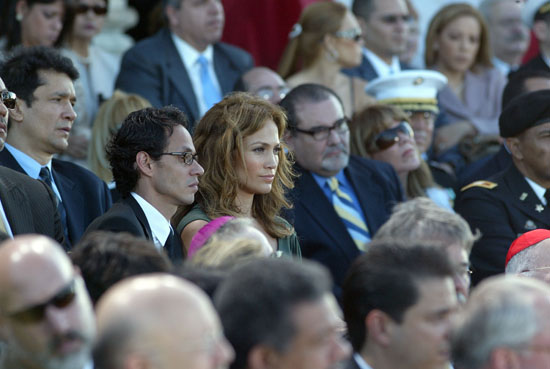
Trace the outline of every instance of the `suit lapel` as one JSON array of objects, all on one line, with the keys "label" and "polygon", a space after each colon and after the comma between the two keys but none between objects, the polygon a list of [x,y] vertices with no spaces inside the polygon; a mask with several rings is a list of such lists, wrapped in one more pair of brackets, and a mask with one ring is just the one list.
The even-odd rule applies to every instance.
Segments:
[{"label": "suit lapel", "polygon": [[11,229],[14,235],[26,233],[33,233],[35,232],[32,215],[31,211],[32,207],[29,203],[26,194],[22,191],[2,172],[0,175],[0,199]]},{"label": "suit lapel", "polygon": [[67,176],[63,173],[57,170],[56,159],[52,159],[52,176],[54,180],[61,197],[62,202],[66,212],[66,218],[69,238],[75,243],[80,229],[84,229],[86,228],[84,224],[82,224],[83,220],[82,216],[76,215],[82,213],[78,210],[85,200],[82,193],[75,189],[75,183]]},{"label": "suit lapel", "polygon": [[27,174],[24,170],[19,164],[15,158],[8,150],[4,148],[0,152],[0,163],[1,165],[24,174]]},{"label": "suit lapel", "polygon": [[142,227],[145,235],[148,240],[153,240],[152,232],[147,220],[146,216],[141,207],[133,197],[132,195],[128,195],[127,197],[121,200],[125,203],[131,208]]},{"label": "suit lapel", "polygon": [[219,45],[215,44],[213,47],[213,53],[214,67],[217,78],[221,88],[222,96],[231,91],[233,91],[234,87],[231,82],[232,82],[231,78],[224,78],[225,75],[233,69],[229,58],[223,57],[221,56],[222,52],[220,49]]},{"label": "suit lapel", "polygon": [[200,117],[197,100],[194,92],[193,87],[185,66],[171,38],[171,33],[166,29],[162,34],[163,47],[158,49],[164,50],[167,70],[167,77],[175,87],[176,90],[180,93],[183,98],[183,102],[188,106],[194,117]]},{"label": "suit lapel", "polygon": [[547,225],[550,220],[550,206],[544,206],[524,177],[517,169],[515,165],[511,165],[504,177],[505,182],[511,195],[510,198],[510,203],[530,218]]}]

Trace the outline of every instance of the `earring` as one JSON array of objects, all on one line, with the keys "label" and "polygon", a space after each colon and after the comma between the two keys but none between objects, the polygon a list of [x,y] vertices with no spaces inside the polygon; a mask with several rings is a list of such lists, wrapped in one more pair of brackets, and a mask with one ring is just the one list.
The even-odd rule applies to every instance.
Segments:
[{"label": "earring", "polygon": [[16,13],[16,17],[15,17],[18,22],[21,22],[23,19],[23,15],[20,13]]}]

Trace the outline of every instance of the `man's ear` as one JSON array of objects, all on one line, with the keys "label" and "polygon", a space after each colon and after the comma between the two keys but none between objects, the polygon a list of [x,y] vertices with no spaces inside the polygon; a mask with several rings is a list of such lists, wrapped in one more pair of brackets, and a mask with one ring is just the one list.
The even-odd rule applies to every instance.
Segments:
[{"label": "man's ear", "polygon": [[24,116],[23,103],[26,107],[26,103],[21,99],[17,98],[16,100],[16,104],[14,108],[9,110],[9,121],[15,123],[15,124],[23,122]]},{"label": "man's ear", "polygon": [[290,151],[294,151],[293,137],[292,133],[288,130],[286,130],[283,136],[283,141]]},{"label": "man's ear", "polygon": [[513,157],[517,159],[518,160],[523,160],[523,152],[522,154],[520,139],[517,137],[513,137],[509,138],[506,138],[506,145],[510,151]]},{"label": "man's ear", "polygon": [[173,27],[179,24],[179,18],[177,12],[180,10],[170,5],[166,5],[164,11],[170,27]]},{"label": "man's ear", "polygon": [[136,154],[136,163],[138,171],[144,175],[148,177],[152,177],[153,173],[153,160],[149,154],[143,151],[141,151]]},{"label": "man's ear", "polygon": [[265,345],[255,345],[250,351],[248,355],[247,362],[247,369],[271,369],[276,368],[281,354],[278,353],[272,348]]},{"label": "man's ear", "polygon": [[380,310],[375,309],[368,313],[365,319],[365,324],[367,335],[366,339],[369,339],[375,342],[379,345],[384,346],[389,346],[392,341],[392,334],[393,328],[396,324],[390,316]]}]

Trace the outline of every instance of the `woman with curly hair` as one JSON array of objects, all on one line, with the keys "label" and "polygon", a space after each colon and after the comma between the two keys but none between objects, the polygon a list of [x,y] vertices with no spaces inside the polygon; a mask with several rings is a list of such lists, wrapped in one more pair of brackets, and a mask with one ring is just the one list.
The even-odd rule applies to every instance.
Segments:
[{"label": "woman with curly hair", "polygon": [[206,171],[200,180],[198,192],[195,197],[196,203],[192,208],[181,208],[174,220],[185,248],[188,248],[195,233],[211,220],[222,216],[247,217],[252,218],[256,227],[266,235],[274,251],[280,251],[284,254],[300,257],[300,248],[293,227],[279,216],[281,209],[292,207],[285,195],[285,191],[293,187],[292,164],[283,151],[283,145],[280,141],[286,127],[286,117],[281,108],[261,99],[245,93],[234,93],[226,97],[207,112],[198,124],[194,133],[194,144],[197,150],[198,160]]}]

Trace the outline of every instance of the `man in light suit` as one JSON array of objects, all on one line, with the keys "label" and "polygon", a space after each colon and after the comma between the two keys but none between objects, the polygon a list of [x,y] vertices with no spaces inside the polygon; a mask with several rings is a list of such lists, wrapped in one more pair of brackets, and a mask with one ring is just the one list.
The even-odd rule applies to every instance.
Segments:
[{"label": "man in light suit", "polygon": [[0,69],[0,74],[6,83],[17,95],[16,105],[10,112],[8,131],[8,136],[4,150],[0,152],[0,165],[8,167],[36,179],[40,178],[52,189],[58,200],[58,209],[63,223],[67,247],[74,245],[80,238],[91,221],[106,211],[111,205],[111,196],[106,184],[90,171],[76,164],[52,158],[67,149],[69,135],[76,115],[73,108],[76,99],[73,81],[79,76],[70,59],[62,56],[54,49],[43,47],[19,48],[8,58]]},{"label": "man in light suit", "polygon": [[394,73],[399,72],[403,67],[399,60],[399,55],[406,50],[406,38],[408,30],[408,23],[410,17],[405,0],[354,0],[352,11],[357,18],[361,27],[364,43],[362,63],[358,66],[344,71],[348,75],[362,78],[368,81]]},{"label": "man in light suit", "polygon": [[[116,87],[128,92],[139,94],[149,100],[154,107],[161,107],[167,105],[174,105],[182,110],[188,117],[192,127],[212,105],[220,100],[227,93],[231,91],[239,76],[253,66],[253,60],[248,53],[236,47],[219,42],[224,27],[224,11],[221,1],[217,0],[196,1],[192,0],[165,0],[165,13],[169,26],[137,44],[124,55],[119,75],[116,82]],[[199,61],[204,57],[204,65]]]},{"label": "man in light suit", "polygon": [[107,151],[115,182],[121,198],[113,207],[89,226],[87,232],[98,230],[117,232],[126,232],[152,241],[159,250],[164,250],[173,261],[181,261],[183,257],[183,249],[179,235],[175,234],[170,224],[170,220],[179,206],[193,204],[194,195],[198,189],[198,177],[205,172],[196,160],[196,152],[190,135],[185,126],[187,122],[185,115],[177,108],[170,106],[162,108],[147,108],[132,113],[127,117],[109,145]]},{"label": "man in light suit", "polygon": [[[294,153],[299,176],[291,193],[294,209],[287,216],[294,225],[299,238],[303,256],[317,260],[328,267],[332,273],[337,295],[346,272],[350,265],[377,230],[389,217],[392,206],[404,199],[402,187],[393,168],[389,164],[349,155],[349,130],[340,99],[333,91],[323,86],[314,84],[304,84],[295,88],[282,100],[281,105],[287,112],[288,120],[288,130],[285,136],[285,141]],[[358,218],[368,230],[363,235],[361,243],[357,242],[350,227],[343,220],[334,207],[335,200],[333,192],[329,187],[331,179],[335,177],[340,185],[350,196]]]},{"label": "man in light suit", "polygon": [[[43,234],[57,240],[60,244],[64,244],[63,227],[57,210],[55,196],[51,190],[42,182],[31,179],[27,176],[10,169],[0,166],[0,203],[1,227],[0,232],[9,236],[30,233]],[[15,105],[16,95],[8,91],[0,77],[0,151],[4,148],[8,125],[9,109]]]}]

